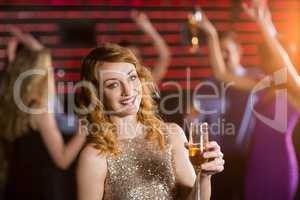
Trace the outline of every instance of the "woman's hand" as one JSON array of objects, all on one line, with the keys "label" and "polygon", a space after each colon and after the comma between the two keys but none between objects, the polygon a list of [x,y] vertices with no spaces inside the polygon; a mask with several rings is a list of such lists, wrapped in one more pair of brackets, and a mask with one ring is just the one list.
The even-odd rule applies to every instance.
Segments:
[{"label": "woman's hand", "polygon": [[252,0],[251,4],[249,6],[248,4],[244,2],[242,3],[242,7],[245,12],[253,21],[260,22],[265,21],[269,22],[271,19],[271,14],[269,9],[265,0]]},{"label": "woman's hand", "polygon": [[202,19],[199,21],[198,22],[192,14],[188,16],[189,22],[193,25],[194,25],[198,28],[202,30],[207,34],[209,35],[214,34],[218,33],[217,32],[216,28],[214,26],[207,17],[203,11],[201,11]]},{"label": "woman's hand", "polygon": [[276,28],[275,27],[272,21],[271,13],[266,1],[264,0],[252,0],[252,2],[250,6],[244,2],[243,4],[242,2],[242,6],[245,12],[252,20],[256,22],[261,29],[264,29],[268,31],[272,36],[276,36],[277,34]]},{"label": "woman's hand", "polygon": [[209,161],[201,165],[201,176],[207,176],[219,173],[223,171],[225,162],[223,158],[223,154],[220,147],[216,142],[212,141],[213,142],[209,142],[206,147],[207,150],[203,155],[204,158],[209,160]]},{"label": "woman's hand", "polygon": [[151,22],[150,21],[148,17],[145,13],[136,11],[137,10],[132,10],[130,14],[132,19],[136,23],[139,28],[145,32],[149,32],[153,30],[154,29]]},{"label": "woman's hand", "polygon": [[26,33],[24,33],[18,28],[16,26],[8,25],[7,28],[10,33],[18,39],[18,41],[22,43],[23,45],[32,50],[38,51],[43,49],[44,47],[41,43],[30,34]]},{"label": "woman's hand", "polygon": [[[203,155],[204,159],[208,159],[209,161],[205,163],[200,166],[201,171],[199,175],[202,176],[208,176],[216,174],[221,172],[224,170],[224,166],[225,162],[223,158],[223,154],[220,147],[216,142],[212,141],[206,145],[207,152],[206,150]],[[188,150],[189,148],[189,144],[185,142],[185,146]]]}]

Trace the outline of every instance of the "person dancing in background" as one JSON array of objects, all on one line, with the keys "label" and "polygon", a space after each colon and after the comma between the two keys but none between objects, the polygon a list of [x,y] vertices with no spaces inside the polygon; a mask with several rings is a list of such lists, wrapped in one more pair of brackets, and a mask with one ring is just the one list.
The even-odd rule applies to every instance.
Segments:
[{"label": "person dancing in background", "polygon": [[[57,167],[61,169],[67,169],[78,154],[86,140],[86,136],[79,132],[65,145],[61,134],[58,128],[52,111],[48,109],[48,99],[52,99],[55,94],[55,85],[50,52],[46,49],[36,40],[31,35],[23,33],[15,27],[10,27],[9,31],[24,45],[15,55],[9,64],[4,82],[4,89],[3,94],[0,98],[1,107],[0,110],[0,115],[3,116],[0,121],[1,132],[0,136],[2,141],[5,141],[7,145],[8,170],[7,184],[5,194],[5,198],[11,200],[24,198],[33,200],[50,199],[57,199],[57,187],[53,181],[52,167]],[[25,78],[19,88],[16,88],[16,81],[26,73],[30,73],[33,69],[42,73],[42,75],[34,74]],[[15,101],[15,95],[20,95],[20,102]],[[37,113],[30,113],[30,109],[42,111]],[[26,109],[20,110],[20,104],[24,105]],[[13,94],[19,89],[19,93]]]},{"label": "person dancing in background", "polygon": [[[269,200],[273,199],[280,200],[290,200],[294,199],[297,188],[298,180],[298,166],[292,140],[292,134],[299,117],[300,100],[299,95],[300,87],[299,76],[295,69],[294,65],[286,51],[279,42],[276,30],[272,22],[271,15],[267,5],[264,1],[253,1],[251,5],[243,4],[243,8],[248,15],[257,25],[265,41],[270,57],[273,57],[275,65],[268,62],[269,71],[280,72],[283,78],[283,86],[288,90],[288,105],[287,103],[288,118],[283,120],[287,120],[288,124],[286,131],[282,133],[273,129],[268,128],[262,123],[258,123],[257,132],[254,138],[252,149],[249,159],[248,172],[246,179],[246,200]],[[267,114],[274,114],[274,109],[264,102],[261,106]],[[270,103],[274,106],[281,98],[277,98]],[[276,86],[276,80],[274,80],[275,88]],[[285,113],[278,113],[282,115]]]},{"label": "person dancing in background", "polygon": [[[275,124],[267,124],[259,119],[256,122],[253,133],[247,167],[245,186],[245,199],[253,200],[266,199],[293,199],[294,194],[297,183],[297,164],[291,136],[299,115],[298,110],[300,106],[294,103],[297,99],[297,94],[295,94],[295,87],[289,87],[287,83],[284,87],[286,87],[289,98],[287,103],[284,99],[276,98],[276,94],[278,87],[274,86],[259,92],[257,96],[258,100],[254,108],[260,114],[264,116],[270,117],[274,116],[276,103],[287,107],[287,118],[282,118],[279,120],[287,122],[287,128],[283,130],[279,130],[275,128]],[[286,66],[284,62],[290,60],[278,41],[271,33],[274,28],[271,19],[266,17],[267,10],[261,1],[252,1],[253,6],[249,7],[244,4],[245,11],[254,19],[257,21],[271,52],[275,52],[272,58],[269,57],[261,59],[268,59],[268,62],[262,62],[260,69],[269,77],[281,67],[278,66]],[[226,68],[223,60],[221,56],[220,44],[216,30],[206,17],[205,15],[203,21],[198,23],[199,27],[203,29],[208,35],[211,62],[215,74],[218,79],[227,83],[233,83],[233,87],[239,88],[250,92],[261,81],[248,76],[237,76]],[[277,42],[271,44],[270,37]],[[285,55],[284,59],[280,53]],[[283,112],[279,116],[283,117]],[[277,62],[270,62],[273,60]]]},{"label": "person dancing in background", "polygon": [[[7,162],[5,154],[5,143],[4,141],[0,139],[0,200],[4,199],[4,190],[6,181],[7,171]],[[17,42],[15,38],[11,38],[8,42],[6,52],[6,58],[4,67],[7,67],[8,63],[9,63],[14,60],[15,56],[15,52],[17,47]],[[3,84],[3,80],[5,76],[5,70],[1,70],[0,85],[0,94],[2,97],[4,88]]]},{"label": "person dancing in background", "polygon": [[[131,11],[130,15],[132,19],[135,23],[144,33],[144,34],[150,38],[158,55],[158,57],[151,71],[153,78],[154,82],[158,85],[163,78],[166,73],[171,61],[171,54],[167,44],[152,24],[148,17],[145,13],[134,10],[135,11]],[[120,43],[120,45],[131,49],[131,50],[136,56],[140,61],[142,57],[141,52],[136,45],[134,45],[130,42],[124,41]]]},{"label": "person dancing in background", "polygon": [[[254,126],[254,121],[252,116],[251,105],[250,91],[232,86],[223,82],[214,69],[214,77],[204,81],[202,86],[195,92],[200,96],[193,99],[193,105],[199,108],[198,114],[193,116],[194,120],[201,122],[207,122],[211,125],[210,134],[210,138],[218,142],[222,148],[225,155],[225,159],[228,164],[225,172],[216,176],[213,185],[215,192],[212,196],[212,199],[243,199],[244,194],[243,190],[245,171],[245,162],[250,140]],[[236,32],[230,31],[220,34],[220,50],[223,54],[218,54],[218,59],[224,62],[226,70],[238,77],[249,77],[256,78],[258,70],[244,68],[241,63],[242,49],[241,45],[238,40]],[[209,44],[209,55],[211,60],[213,59],[214,50],[219,47]],[[207,22],[196,25],[207,33],[209,28]],[[223,184],[230,180],[232,184]],[[211,61],[212,66],[216,61]],[[195,19],[190,18],[191,22]]]},{"label": "person dancing in background", "polygon": [[[82,116],[88,123],[86,128],[89,144],[85,147],[80,156],[77,175],[79,200],[93,200],[98,199],[111,200],[115,199],[130,200],[175,199],[191,199],[194,194],[193,189],[196,177],[193,167],[189,160],[188,152],[185,146],[186,138],[183,131],[178,125],[165,123],[159,118],[151,95],[153,91],[151,73],[141,64],[130,50],[113,44],[109,44],[94,49],[85,57],[81,66],[81,79],[92,84],[96,91],[88,88],[83,88],[79,96],[81,100],[79,107],[86,111],[90,105],[94,105],[94,109]],[[208,151],[203,155],[211,160],[201,166],[202,170],[198,175],[200,184],[201,200],[210,199],[211,188],[210,184],[211,175],[222,171],[224,163],[223,155],[218,144],[213,141],[207,144]]]}]

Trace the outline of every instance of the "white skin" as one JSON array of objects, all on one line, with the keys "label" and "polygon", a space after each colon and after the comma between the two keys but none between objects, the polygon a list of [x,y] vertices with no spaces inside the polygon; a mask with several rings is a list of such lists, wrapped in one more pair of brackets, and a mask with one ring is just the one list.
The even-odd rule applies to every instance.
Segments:
[{"label": "white skin", "polygon": [[[37,130],[41,135],[43,141],[51,157],[58,168],[63,169],[67,169],[70,165],[75,159],[82,147],[86,140],[85,134],[81,133],[80,128],[78,131],[67,144],[65,144],[62,135],[59,130],[56,123],[54,115],[52,112],[45,112],[41,114],[31,114],[31,127]],[[48,72],[48,82],[42,81],[41,84],[44,84],[48,94],[40,96],[41,94],[36,93],[32,94],[40,103],[42,108],[48,106],[48,96],[49,99],[55,95],[55,89],[54,76],[52,68],[51,58],[50,56],[42,63]],[[15,27],[10,27],[9,31],[21,42],[29,49],[39,51],[44,47],[37,41],[31,35],[22,33],[22,31]],[[9,51],[10,59],[14,59],[15,53],[12,49],[15,49],[16,44],[11,45],[11,49]]]},{"label": "white skin", "polygon": [[[132,138],[142,133],[142,128],[135,128],[140,124],[137,120],[137,114],[140,104],[141,94],[141,82],[138,76],[134,65],[129,63],[106,63],[102,66],[98,68],[97,75],[99,79],[100,95],[103,91],[103,99],[107,102],[104,102],[111,112],[110,119],[114,124],[119,125],[130,123],[134,125],[125,130],[128,132],[118,131],[118,138]],[[95,149],[92,145],[87,145],[81,153],[77,172],[78,194],[79,200],[99,200],[103,198],[104,184],[107,173],[107,164],[105,155],[99,155],[99,151]],[[171,134],[170,139],[175,166],[175,174],[177,182],[182,188],[189,188],[188,193],[184,194],[180,199],[190,199],[192,195],[191,189],[193,189],[196,177],[193,167],[189,160],[187,147],[185,147],[186,139],[183,131],[178,125],[172,124],[168,124],[169,129]],[[211,190],[211,182],[210,184],[211,175],[220,172],[224,169],[224,164],[223,155],[218,144],[214,142],[210,142],[207,147],[211,150],[205,153],[205,158],[211,158],[212,161],[202,165],[202,169],[208,171],[199,175],[200,179],[201,199],[205,200],[210,198]]]}]

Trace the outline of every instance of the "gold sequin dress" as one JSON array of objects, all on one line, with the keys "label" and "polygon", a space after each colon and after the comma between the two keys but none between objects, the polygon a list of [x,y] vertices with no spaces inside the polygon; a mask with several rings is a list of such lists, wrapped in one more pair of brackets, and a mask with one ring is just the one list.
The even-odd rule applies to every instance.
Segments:
[{"label": "gold sequin dress", "polygon": [[166,149],[162,151],[157,143],[152,142],[146,139],[142,136],[131,139],[124,139],[120,141],[120,146],[122,153],[117,158],[107,157],[107,161],[108,173],[105,182],[104,195],[103,199],[106,200],[170,200],[175,199],[175,178],[172,160],[171,146],[167,144]]}]

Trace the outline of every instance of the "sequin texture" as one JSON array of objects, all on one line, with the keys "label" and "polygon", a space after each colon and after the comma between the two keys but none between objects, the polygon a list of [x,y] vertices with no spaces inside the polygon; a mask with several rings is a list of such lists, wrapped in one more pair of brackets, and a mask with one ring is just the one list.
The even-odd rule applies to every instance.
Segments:
[{"label": "sequin texture", "polygon": [[170,200],[174,199],[175,178],[173,169],[171,147],[167,145],[166,149],[162,151],[157,143],[152,142],[144,138],[145,137],[140,137],[132,139],[125,139],[120,142],[120,147],[122,152],[117,158],[107,157],[107,163],[108,171],[104,191],[104,200]]}]

